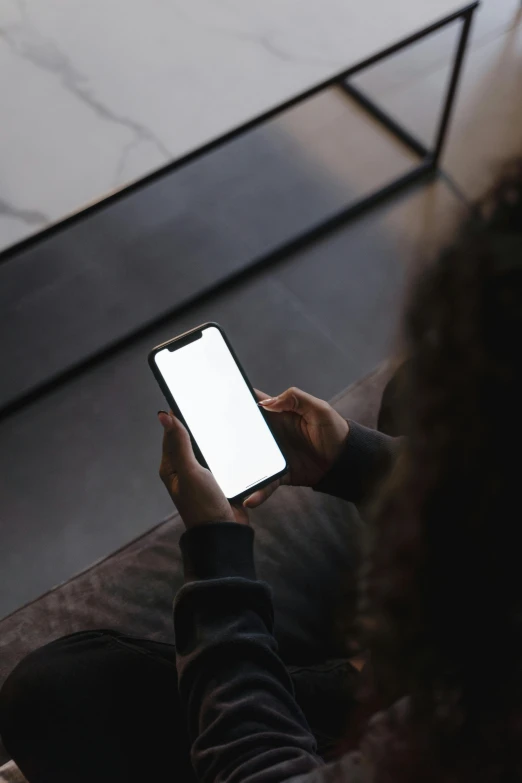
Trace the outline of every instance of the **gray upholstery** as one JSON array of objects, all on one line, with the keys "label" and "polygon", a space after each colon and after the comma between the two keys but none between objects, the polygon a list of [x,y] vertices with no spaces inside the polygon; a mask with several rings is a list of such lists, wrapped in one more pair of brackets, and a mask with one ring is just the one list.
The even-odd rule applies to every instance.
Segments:
[{"label": "gray upholstery", "polygon": [[27,783],[26,778],[22,774],[15,764],[11,760],[4,765],[0,769],[0,783]]},{"label": "gray upholstery", "polygon": [[[352,505],[305,489],[281,488],[263,507],[251,515],[256,532],[256,559],[259,576],[272,586],[276,613],[276,630],[282,656],[290,664],[344,656],[347,628],[353,616],[354,576],[359,560],[361,540],[361,523]],[[0,622],[0,686],[14,666],[30,651],[63,635],[90,628],[113,628],[138,636],[173,642],[171,611],[173,596],[183,581],[178,541],[183,529],[178,516],[174,514],[145,535]],[[335,398],[334,404],[345,417],[373,427],[384,385],[390,373],[386,365]],[[8,759],[0,746],[0,765]]]}]

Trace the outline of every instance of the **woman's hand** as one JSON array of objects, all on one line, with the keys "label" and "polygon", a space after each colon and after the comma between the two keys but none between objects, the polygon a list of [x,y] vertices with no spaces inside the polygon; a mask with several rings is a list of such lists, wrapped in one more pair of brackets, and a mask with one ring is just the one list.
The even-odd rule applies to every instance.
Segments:
[{"label": "woman's hand", "polygon": [[194,454],[189,434],[181,422],[171,413],[160,411],[157,416],[164,429],[162,458],[160,468],[160,476],[168,491],[187,529],[197,525],[212,522],[224,522],[228,521],[248,524],[248,516],[243,508],[232,507],[219,486],[211,472],[199,464]]},{"label": "woman's hand", "polygon": [[260,405],[270,414],[270,423],[287,459],[289,470],[287,474],[266,487],[253,493],[244,502],[244,507],[251,508],[259,506],[282,484],[290,484],[296,486],[315,486],[327,473],[341,454],[349,431],[349,423],[327,403],[312,396],[296,388],[292,387],[277,397],[271,398],[261,392],[256,392]]}]

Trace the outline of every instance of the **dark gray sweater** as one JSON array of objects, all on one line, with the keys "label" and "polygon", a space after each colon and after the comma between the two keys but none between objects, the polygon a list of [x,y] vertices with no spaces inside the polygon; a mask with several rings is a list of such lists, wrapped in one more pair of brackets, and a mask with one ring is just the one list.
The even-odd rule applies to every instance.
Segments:
[{"label": "dark gray sweater", "polygon": [[[192,749],[192,761],[197,777],[203,783],[226,782],[273,783],[299,777],[308,783],[337,780],[352,783],[368,781],[373,747],[378,754],[385,744],[386,720],[375,720],[365,743],[364,753],[349,754],[338,762],[327,765],[317,756],[314,738],[294,697],[290,677],[278,654],[273,632],[273,610],[270,588],[256,578],[253,554],[253,530],[247,526],[233,523],[210,523],[190,530],[181,539],[186,582],[176,598],[174,612],[180,697],[186,713]],[[317,489],[359,504],[365,499],[389,468],[397,451],[398,441],[350,422],[350,432],[343,455]]]}]

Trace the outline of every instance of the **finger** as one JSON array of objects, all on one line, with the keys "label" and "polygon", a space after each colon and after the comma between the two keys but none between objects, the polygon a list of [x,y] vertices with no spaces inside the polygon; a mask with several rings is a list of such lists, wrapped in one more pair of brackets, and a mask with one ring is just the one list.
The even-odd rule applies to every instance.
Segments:
[{"label": "finger", "polygon": [[322,409],[327,403],[295,387],[291,387],[280,395],[274,398],[260,400],[259,404],[267,410],[274,412],[294,412],[304,416],[311,412],[316,412]]},{"label": "finger", "polygon": [[189,434],[181,422],[171,413],[160,411],[158,414],[158,418],[164,429],[163,448],[163,454],[162,463],[166,464],[173,473],[179,472],[198,463],[194,455],[192,445]]},{"label": "finger", "polygon": [[254,389],[255,394],[259,402],[271,399],[269,395],[257,389]]},{"label": "finger", "polygon": [[243,505],[246,508],[253,509],[263,504],[275,491],[279,487],[279,482],[273,482],[273,483],[253,493],[244,500]]}]

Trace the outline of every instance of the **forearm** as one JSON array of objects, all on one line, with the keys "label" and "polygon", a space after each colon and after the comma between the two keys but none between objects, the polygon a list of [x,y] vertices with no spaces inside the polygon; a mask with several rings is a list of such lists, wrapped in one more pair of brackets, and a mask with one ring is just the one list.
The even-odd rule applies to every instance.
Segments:
[{"label": "forearm", "polygon": [[350,421],[350,430],[343,453],[326,476],[314,489],[321,492],[327,493],[359,505],[364,503],[375,494],[380,484],[390,472],[398,455],[402,441],[402,438],[392,438],[379,432]]},{"label": "forearm", "polygon": [[248,527],[231,524],[216,524],[193,529],[182,538],[182,546],[188,583],[179,593],[175,605],[175,622],[180,696],[187,713],[189,735],[192,745],[192,760],[198,779],[203,783],[221,781],[275,782],[306,773],[322,763],[315,753],[315,741],[294,698],[291,680],[277,653],[277,647],[272,633],[273,613],[270,593],[267,586],[256,580],[253,559],[253,531]]}]

